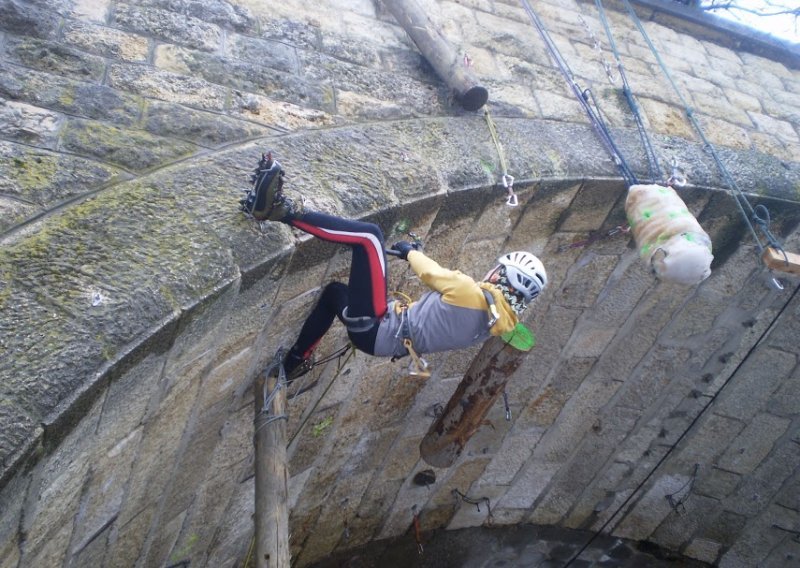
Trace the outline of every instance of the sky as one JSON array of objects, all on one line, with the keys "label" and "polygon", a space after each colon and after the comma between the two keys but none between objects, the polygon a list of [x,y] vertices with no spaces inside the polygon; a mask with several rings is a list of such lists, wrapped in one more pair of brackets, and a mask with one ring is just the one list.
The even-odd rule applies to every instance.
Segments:
[{"label": "sky", "polygon": [[[709,12],[720,17],[745,25],[750,26],[758,30],[791,42],[800,43],[800,20],[793,15],[760,16],[746,11],[730,9],[732,10],[717,10]],[[749,10],[753,10],[769,12],[797,9],[800,0],[734,0],[733,3]],[[701,4],[706,5],[712,4],[712,0],[704,0]],[[717,4],[723,3],[719,0],[713,2]],[[726,4],[729,0],[723,0]]]}]

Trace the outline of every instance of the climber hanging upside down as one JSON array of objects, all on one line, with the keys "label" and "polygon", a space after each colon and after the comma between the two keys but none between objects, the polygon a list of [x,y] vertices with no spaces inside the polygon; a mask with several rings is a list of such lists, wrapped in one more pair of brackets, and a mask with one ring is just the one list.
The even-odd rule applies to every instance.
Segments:
[{"label": "climber hanging upside down", "polygon": [[417,243],[401,241],[394,244],[390,252],[409,262],[415,273],[432,290],[411,304],[387,300],[387,262],[382,231],[377,225],[304,210],[302,204],[286,196],[282,190],[284,173],[279,163],[265,153],[254,172],[252,189],[242,201],[242,210],[259,220],[277,221],[295,227],[326,241],[347,245],[352,249],[352,260],[348,285],[335,281],[326,285],[318,302],[306,320],[296,341],[285,357],[284,368],[290,381],[311,370],[313,352],[336,318],[346,326],[350,340],[356,348],[370,355],[397,358],[411,354],[416,362],[421,354],[464,348],[513,330],[526,306],[537,297],[548,283],[545,268],[537,257],[526,251],[511,252],[502,256],[480,283],[460,272],[444,268],[421,252]]}]

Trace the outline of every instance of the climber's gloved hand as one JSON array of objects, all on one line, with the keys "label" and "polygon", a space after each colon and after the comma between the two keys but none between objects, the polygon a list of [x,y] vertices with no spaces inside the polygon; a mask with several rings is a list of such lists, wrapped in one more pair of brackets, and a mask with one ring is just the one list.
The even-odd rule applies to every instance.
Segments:
[{"label": "climber's gloved hand", "polygon": [[407,241],[399,241],[395,243],[391,247],[399,253],[398,257],[404,260],[408,260],[408,253],[412,250],[419,250],[419,246],[415,243],[413,244]]}]

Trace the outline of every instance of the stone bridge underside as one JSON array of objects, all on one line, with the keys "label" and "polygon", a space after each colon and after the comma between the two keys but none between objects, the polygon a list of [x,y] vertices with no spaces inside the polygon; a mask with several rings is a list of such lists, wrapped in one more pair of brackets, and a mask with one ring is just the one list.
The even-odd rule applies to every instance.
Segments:
[{"label": "stone bridge underside", "polygon": [[[35,82],[46,78],[22,69],[64,60],[33,57],[24,42],[43,35],[40,54],[81,37],[76,22],[100,18],[97,30],[128,29],[148,19],[120,2],[104,21],[84,2],[81,13],[59,12],[64,27],[31,17],[23,33],[5,24],[0,90],[11,127],[1,132],[2,246],[0,257],[0,566],[167,566],[189,560],[192,566],[242,566],[253,535],[253,379],[279,346],[289,345],[325,282],[348,278],[349,252],[274,224],[256,225],[237,212],[239,195],[261,150],[273,149],[287,171],[287,187],[314,208],[379,223],[391,243],[405,226],[423,237],[429,257],[479,278],[502,250],[529,249],[543,258],[552,284],[525,315],[538,343],[507,386],[511,421],[499,402],[452,468],[429,468],[417,450],[439,404],[446,403],[477,349],[430,356],[432,378],[408,377],[405,363],[354,355],[314,369],[320,385],[289,402],[291,539],[296,565],[311,565],[333,554],[411,562],[415,513],[429,552],[418,562],[436,566],[442,556],[489,566],[501,561],[562,563],[586,544],[582,562],[652,562],[669,557],[730,566],[784,566],[800,558],[800,366],[798,279],[777,273],[781,290],[758,262],[756,246],[714,162],[689,133],[653,131],[659,157],[676,157],[691,179],[679,192],[713,240],[715,258],[710,279],[691,289],[656,282],[624,232],[580,244],[625,224],[625,186],[591,128],[575,112],[548,118],[521,107],[509,83],[497,82],[502,112],[494,117],[521,203],[508,208],[499,179],[499,155],[482,113],[464,113],[450,107],[426,69],[402,67],[426,77],[433,114],[377,105],[339,90],[331,108],[323,94],[279,107],[297,123],[273,124],[265,100],[250,100],[267,115],[233,118],[208,112],[217,92],[179,82],[202,71],[175,63],[209,37],[200,26],[165,60],[163,27],[137,33],[159,37],[137,65],[120,64],[91,79],[111,84],[103,117],[87,91],[79,108],[65,94],[78,84]],[[800,249],[800,166],[796,131],[757,133],[750,134],[759,144],[720,146],[721,154],[742,189],[772,212],[772,230],[791,252]],[[316,44],[286,18],[281,45],[335,51],[340,61],[365,55],[349,42],[333,48],[320,21]],[[154,52],[174,67],[169,80],[185,88],[178,103],[134,73],[149,73]],[[635,129],[620,119],[612,131],[637,174],[647,175]],[[228,15],[227,47],[256,31],[244,2]],[[423,288],[402,261],[390,260],[390,288],[416,296]],[[369,3],[355,3],[379,29],[373,42],[387,41],[385,17]],[[346,343],[338,324],[318,349],[324,356]],[[375,85],[374,97],[412,97],[398,85]],[[20,4],[4,2],[5,20],[21,28]],[[228,102],[247,98],[235,88],[241,69],[231,67]],[[419,487],[412,479],[425,469],[434,469],[435,484]],[[276,33],[263,15],[258,33]],[[172,133],[156,141],[147,129]],[[795,118],[771,126],[797,128]],[[795,90],[798,75],[784,68]]]}]

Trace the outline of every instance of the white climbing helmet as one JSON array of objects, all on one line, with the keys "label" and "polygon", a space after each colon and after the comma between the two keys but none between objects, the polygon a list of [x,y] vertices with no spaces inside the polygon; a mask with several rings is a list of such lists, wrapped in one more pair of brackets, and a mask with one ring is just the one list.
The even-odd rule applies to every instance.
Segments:
[{"label": "white climbing helmet", "polygon": [[501,256],[497,261],[506,268],[506,276],[511,286],[523,295],[527,303],[533,300],[547,286],[547,277],[544,265],[539,258],[527,251],[514,251]]}]

